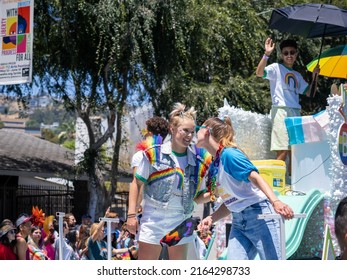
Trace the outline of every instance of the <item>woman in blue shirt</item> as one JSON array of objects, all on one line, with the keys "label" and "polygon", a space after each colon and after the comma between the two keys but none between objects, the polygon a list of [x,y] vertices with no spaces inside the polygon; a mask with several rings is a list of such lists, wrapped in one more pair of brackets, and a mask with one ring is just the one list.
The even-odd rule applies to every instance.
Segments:
[{"label": "woman in blue shirt", "polygon": [[228,259],[245,260],[250,259],[254,259],[258,253],[261,259],[281,259],[279,231],[279,224],[278,220],[272,219],[258,219],[258,214],[271,214],[275,212],[284,216],[284,218],[289,219],[293,217],[293,212],[291,208],[278,199],[272,189],[259,174],[257,169],[250,161],[243,151],[239,149],[234,141],[234,131],[229,117],[225,117],[223,120],[216,117],[206,120],[197,134],[197,146],[205,149],[214,157],[210,167],[207,183],[207,188],[212,196],[218,195],[224,203],[211,215],[202,220],[201,224],[203,228],[208,229],[213,223],[226,216],[232,213],[232,227],[229,238],[228,247]]}]

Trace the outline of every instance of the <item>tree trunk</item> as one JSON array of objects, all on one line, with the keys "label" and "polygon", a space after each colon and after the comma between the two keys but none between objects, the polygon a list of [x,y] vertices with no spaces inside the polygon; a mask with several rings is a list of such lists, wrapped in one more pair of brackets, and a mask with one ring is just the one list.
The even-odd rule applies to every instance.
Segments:
[{"label": "tree trunk", "polygon": [[119,169],[118,170],[119,162],[119,153],[121,144],[122,134],[122,123],[121,119],[123,114],[117,112],[117,120],[116,118],[117,123],[116,128],[117,126],[117,131],[115,144],[113,154],[111,170],[111,186],[109,194],[107,198],[110,202],[111,204],[114,200],[115,194],[117,190],[118,175]]},{"label": "tree trunk", "polygon": [[122,130],[123,128],[122,123],[122,119],[124,112],[123,112],[127,96],[128,96],[128,90],[127,86],[128,80],[128,70],[125,66],[122,73],[123,81],[123,85],[119,91],[120,95],[116,115],[116,124],[117,130],[113,156],[111,170],[111,186],[108,198],[113,202],[115,194],[117,189],[117,185],[119,173],[118,167],[119,165],[119,154],[120,148],[122,141]]},{"label": "tree trunk", "polygon": [[89,180],[90,180],[89,189],[90,198],[88,208],[88,212],[91,216],[92,217],[92,221],[95,221],[96,213],[96,207],[98,199],[97,190],[97,183],[93,175],[92,177],[90,173]]}]

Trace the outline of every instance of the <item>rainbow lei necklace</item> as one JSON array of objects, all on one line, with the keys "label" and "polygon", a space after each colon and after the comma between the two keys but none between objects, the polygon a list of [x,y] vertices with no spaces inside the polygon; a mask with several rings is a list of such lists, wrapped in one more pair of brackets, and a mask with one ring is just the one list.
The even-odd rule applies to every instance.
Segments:
[{"label": "rainbow lei necklace", "polygon": [[217,186],[217,178],[218,170],[220,162],[220,156],[224,147],[220,144],[215,157],[212,162],[210,166],[210,168],[207,181],[207,189],[211,196],[210,199],[212,202],[216,200],[215,194],[215,190]]},{"label": "rainbow lei necklace", "polygon": [[196,153],[196,160],[197,158],[196,165],[195,175],[196,177],[197,187],[195,196],[197,196],[199,193],[202,179],[205,175],[210,165],[212,160],[212,156],[207,152],[207,150],[201,148],[197,148],[195,145]]}]

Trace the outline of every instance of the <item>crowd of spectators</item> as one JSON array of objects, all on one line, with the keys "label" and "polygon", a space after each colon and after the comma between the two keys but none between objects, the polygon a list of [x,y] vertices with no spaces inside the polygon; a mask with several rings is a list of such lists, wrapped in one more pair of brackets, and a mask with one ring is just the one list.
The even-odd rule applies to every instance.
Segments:
[{"label": "crowd of spectators", "polygon": [[[0,260],[81,260],[108,259],[107,248],[107,228],[104,221],[93,222],[90,215],[86,214],[81,217],[81,223],[78,225],[74,213],[67,213],[63,218],[63,227],[61,233],[59,231],[59,221],[53,216],[46,217],[41,210],[41,218],[33,211],[32,215],[25,213],[19,215],[15,221],[8,219],[4,219],[0,225]],[[112,259],[118,260],[129,259],[137,259],[137,247],[133,235],[129,234],[126,224],[121,218],[118,222],[111,222],[111,238]],[[118,214],[107,209],[104,217],[111,218],[118,218]],[[58,237],[60,233],[62,238]]]}]

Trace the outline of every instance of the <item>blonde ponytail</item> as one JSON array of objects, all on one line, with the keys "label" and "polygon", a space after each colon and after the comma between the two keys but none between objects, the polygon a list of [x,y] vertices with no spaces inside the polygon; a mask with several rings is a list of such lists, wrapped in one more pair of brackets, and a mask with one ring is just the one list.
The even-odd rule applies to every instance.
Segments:
[{"label": "blonde ponytail", "polygon": [[186,106],[183,104],[179,103],[175,103],[174,108],[170,114],[169,113],[170,121],[170,125],[174,126],[178,126],[182,119],[186,118],[194,120],[195,123],[196,117],[196,112],[194,108],[195,107],[192,107],[185,111]]}]

